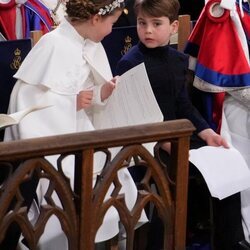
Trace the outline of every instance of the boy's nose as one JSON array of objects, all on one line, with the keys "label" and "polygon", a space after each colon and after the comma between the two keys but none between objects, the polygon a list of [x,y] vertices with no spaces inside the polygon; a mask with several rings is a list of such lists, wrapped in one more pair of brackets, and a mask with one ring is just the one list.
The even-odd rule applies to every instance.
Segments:
[{"label": "boy's nose", "polygon": [[152,33],[152,30],[150,26],[147,26],[146,31],[146,33]]}]

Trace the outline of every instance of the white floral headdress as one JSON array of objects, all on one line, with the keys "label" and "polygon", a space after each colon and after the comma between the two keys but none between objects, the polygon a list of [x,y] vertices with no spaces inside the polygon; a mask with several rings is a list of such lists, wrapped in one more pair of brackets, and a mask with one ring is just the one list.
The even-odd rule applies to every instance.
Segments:
[{"label": "white floral headdress", "polygon": [[124,3],[124,0],[114,0],[111,4],[107,5],[104,7],[99,9],[98,15],[105,15],[110,13],[116,8],[122,7],[121,6],[121,4]]}]

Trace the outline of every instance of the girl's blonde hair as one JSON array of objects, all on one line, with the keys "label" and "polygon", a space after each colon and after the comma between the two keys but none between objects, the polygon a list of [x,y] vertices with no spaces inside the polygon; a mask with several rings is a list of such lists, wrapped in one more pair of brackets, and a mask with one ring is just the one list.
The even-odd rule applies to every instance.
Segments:
[{"label": "girl's blonde hair", "polygon": [[115,10],[119,9],[123,9],[125,7],[124,0],[68,0],[66,3],[66,12],[71,21],[78,21],[76,20],[83,21],[88,20],[90,17],[96,14],[101,14],[99,15],[104,16],[111,15]]}]

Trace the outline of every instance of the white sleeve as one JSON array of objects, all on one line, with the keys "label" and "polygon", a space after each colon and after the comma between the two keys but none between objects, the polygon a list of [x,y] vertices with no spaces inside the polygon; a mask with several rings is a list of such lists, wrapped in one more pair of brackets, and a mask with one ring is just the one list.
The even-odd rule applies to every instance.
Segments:
[{"label": "white sleeve", "polygon": [[90,74],[84,85],[85,85],[85,89],[92,89],[93,91],[93,97],[92,102],[95,106],[96,104],[99,105],[103,105],[107,102],[105,101],[101,102],[101,91],[102,85],[97,85],[96,86],[95,81],[92,75],[93,74]]}]

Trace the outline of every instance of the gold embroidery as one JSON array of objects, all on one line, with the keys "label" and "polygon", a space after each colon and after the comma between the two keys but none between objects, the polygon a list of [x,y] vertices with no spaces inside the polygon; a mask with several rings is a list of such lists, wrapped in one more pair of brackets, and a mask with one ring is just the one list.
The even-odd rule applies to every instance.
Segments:
[{"label": "gold embroidery", "polygon": [[19,69],[20,66],[22,61],[21,52],[21,50],[17,48],[14,52],[14,57],[12,63],[10,65],[11,69],[12,69],[16,70]]},{"label": "gold embroidery", "polygon": [[127,53],[128,51],[132,46],[132,39],[129,35],[125,37],[125,42],[123,50],[121,51],[121,55],[123,55]]},{"label": "gold embroidery", "polygon": [[124,8],[123,13],[126,15],[128,15],[128,9],[126,8]]}]

